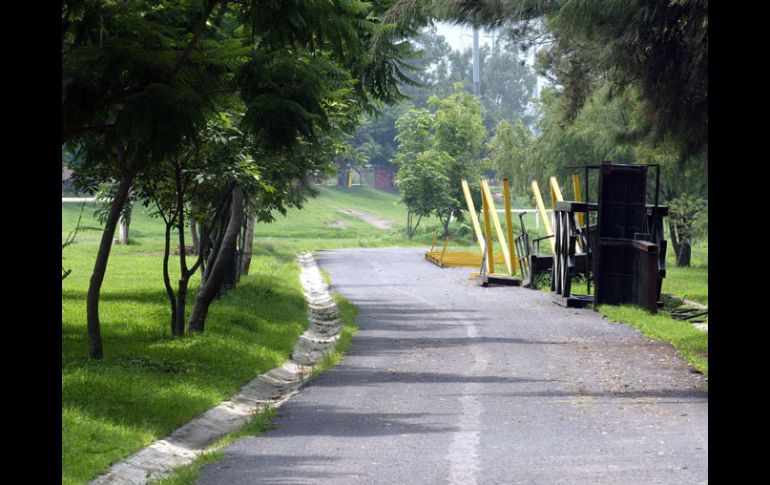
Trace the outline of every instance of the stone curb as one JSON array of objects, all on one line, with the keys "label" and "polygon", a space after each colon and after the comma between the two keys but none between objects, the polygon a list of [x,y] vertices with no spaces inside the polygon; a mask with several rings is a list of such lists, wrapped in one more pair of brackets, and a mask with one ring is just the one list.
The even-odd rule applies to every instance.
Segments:
[{"label": "stone curb", "polygon": [[297,260],[301,267],[300,280],[303,286],[308,307],[308,328],[297,340],[290,359],[281,366],[261,374],[242,388],[237,394],[179,428],[163,439],[157,441],[112,466],[108,472],[91,481],[89,485],[142,485],[169,475],[176,468],[190,463],[208,447],[226,435],[239,429],[247,423],[256,412],[262,411],[267,407],[279,407],[292,396],[296,394],[307,381],[313,369],[337,343],[342,325],[337,307],[311,253],[305,253],[298,256]]}]

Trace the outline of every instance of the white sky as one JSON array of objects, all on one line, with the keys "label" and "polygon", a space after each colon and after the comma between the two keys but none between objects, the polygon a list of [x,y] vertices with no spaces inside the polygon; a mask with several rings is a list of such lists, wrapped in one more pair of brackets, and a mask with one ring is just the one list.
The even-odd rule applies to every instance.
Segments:
[{"label": "white sky", "polygon": [[[455,25],[443,22],[435,22],[438,34],[444,37],[453,50],[462,50],[472,48],[473,42],[473,31],[472,27],[461,25]],[[479,46],[491,45],[496,32],[479,29]],[[535,50],[531,49],[528,53],[526,62],[531,68],[534,64],[534,56]],[[547,81],[543,78],[537,75],[537,92],[538,94]]]},{"label": "white sky", "polygon": [[[473,28],[460,25],[454,25],[442,22],[436,22],[437,33],[445,38],[453,50],[458,50],[462,51],[472,47],[473,43]],[[486,30],[479,30],[479,45],[491,44],[491,36]]]}]

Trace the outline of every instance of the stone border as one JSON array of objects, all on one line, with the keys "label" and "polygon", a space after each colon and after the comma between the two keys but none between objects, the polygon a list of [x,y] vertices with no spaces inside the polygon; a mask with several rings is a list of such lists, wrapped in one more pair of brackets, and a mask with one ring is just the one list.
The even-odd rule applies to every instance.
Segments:
[{"label": "stone border", "polygon": [[337,343],[342,325],[338,309],[311,253],[305,253],[298,256],[297,260],[301,267],[300,279],[308,305],[309,327],[297,340],[290,359],[281,366],[260,375],[242,388],[239,393],[184,425],[163,439],[157,441],[112,466],[108,472],[91,481],[90,485],[141,485],[169,475],[176,468],[190,463],[207,448],[226,435],[239,429],[247,423],[256,412],[261,412],[267,407],[278,407],[298,392],[307,381],[313,369]]}]

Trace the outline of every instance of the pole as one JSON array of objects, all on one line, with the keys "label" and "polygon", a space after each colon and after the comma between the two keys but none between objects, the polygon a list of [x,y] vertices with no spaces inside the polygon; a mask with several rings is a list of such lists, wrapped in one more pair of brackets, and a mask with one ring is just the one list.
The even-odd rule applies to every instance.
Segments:
[{"label": "pole", "polygon": [[511,212],[510,195],[509,180],[504,177],[503,182],[504,201],[507,235],[507,241],[509,248],[509,252],[512,265],[512,274],[517,273],[518,271],[518,261],[515,250],[513,234],[513,226]]},{"label": "pole", "polygon": [[474,26],[473,33],[473,96],[480,96],[480,76],[479,53],[479,36],[478,29]]},{"label": "pole", "polygon": [[555,250],[555,246],[554,237],[549,218],[548,218],[539,188],[536,180],[531,181],[531,185],[536,201],[537,207],[543,223],[546,234],[549,236],[548,240],[550,247],[553,253]]},{"label": "pole", "polygon": [[495,270],[494,265],[494,256],[492,236],[491,231],[492,231],[490,219],[490,209],[485,192],[482,188],[482,203],[485,226],[486,238],[487,261],[488,269],[488,274],[494,274]]}]

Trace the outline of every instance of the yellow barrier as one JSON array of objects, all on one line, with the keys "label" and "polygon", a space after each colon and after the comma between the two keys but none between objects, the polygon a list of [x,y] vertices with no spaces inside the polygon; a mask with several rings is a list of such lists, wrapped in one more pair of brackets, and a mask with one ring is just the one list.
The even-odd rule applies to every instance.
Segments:
[{"label": "yellow barrier", "polygon": [[518,273],[518,259],[516,256],[513,232],[513,227],[510,200],[510,188],[508,179],[504,177],[503,182],[504,205],[505,211],[506,222],[507,240],[512,267],[512,274]]},{"label": "yellow barrier", "polygon": [[482,181],[482,203],[485,227],[487,255],[487,272],[491,274],[495,273],[494,255],[493,244],[491,232],[490,213],[489,203],[487,199],[487,195],[483,189],[484,181]]},{"label": "yellow barrier", "polygon": [[[580,188],[580,178],[578,173],[573,173],[572,177],[573,189],[574,193],[575,201],[582,202],[582,196]],[[585,227],[584,215],[581,211],[577,213],[578,222],[581,227]]]},{"label": "yellow barrier", "polygon": [[475,234],[482,254],[483,254],[485,247],[484,239],[481,231],[479,222],[468,184],[466,180],[462,178],[461,184],[470,216],[471,218]]},{"label": "yellow barrier", "polygon": [[[487,203],[487,208],[489,211],[498,239],[500,242],[507,270],[509,275],[513,274],[510,254],[508,245],[499,220],[490,188],[486,180],[482,180],[481,185],[483,194]],[[487,238],[491,241],[491,236]],[[489,240],[487,244],[491,244]]]},{"label": "yellow barrier", "polygon": [[534,194],[537,207],[547,235],[549,236],[548,241],[552,252],[555,252],[555,247],[554,236],[550,221],[547,215],[539,188],[537,183],[534,179],[531,184],[532,189]]}]

